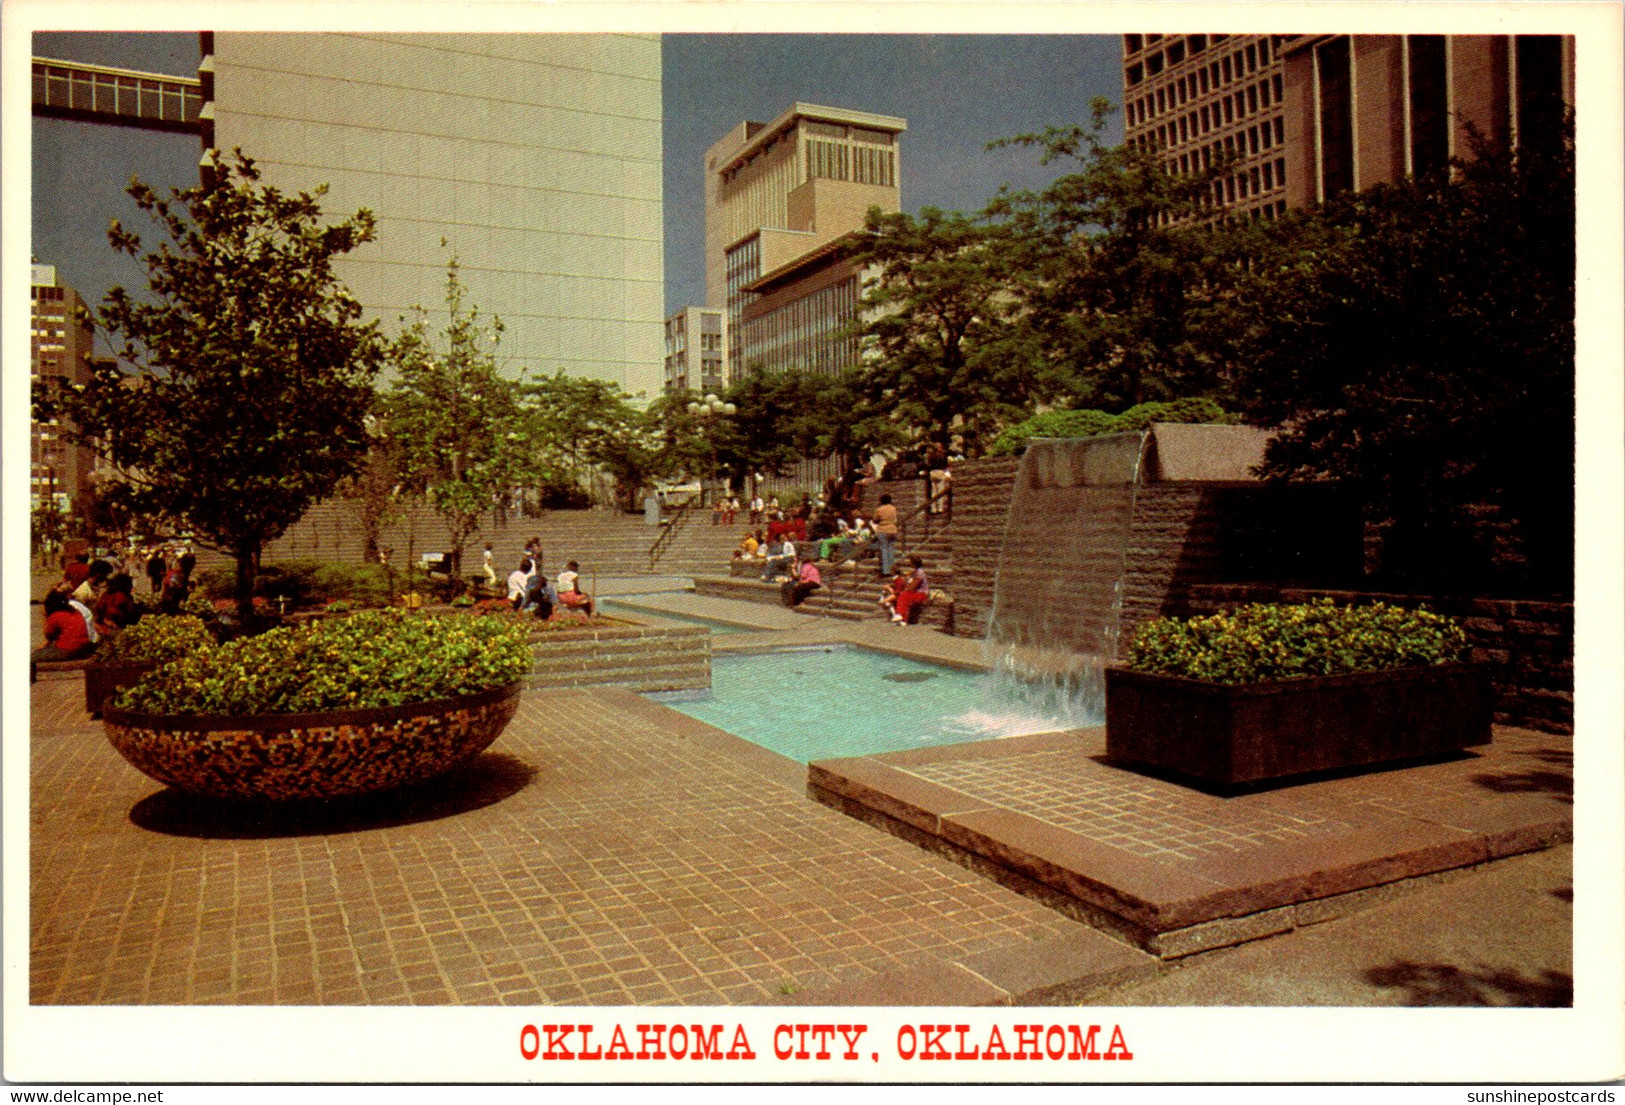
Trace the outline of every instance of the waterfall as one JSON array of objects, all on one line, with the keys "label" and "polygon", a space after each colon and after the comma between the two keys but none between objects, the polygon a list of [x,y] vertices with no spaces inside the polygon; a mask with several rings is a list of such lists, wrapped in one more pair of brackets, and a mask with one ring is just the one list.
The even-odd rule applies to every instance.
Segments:
[{"label": "waterfall", "polygon": [[1082,439],[1036,439],[1030,442],[1016,474],[996,576],[987,642],[992,670],[989,711],[1042,715],[1064,729],[1104,723],[1104,665],[1117,658],[1128,554],[1144,457],[1150,430]]}]

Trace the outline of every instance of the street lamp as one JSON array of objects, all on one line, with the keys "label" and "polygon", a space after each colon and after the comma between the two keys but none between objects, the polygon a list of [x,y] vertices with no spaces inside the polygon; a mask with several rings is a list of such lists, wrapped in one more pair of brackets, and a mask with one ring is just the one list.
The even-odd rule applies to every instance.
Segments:
[{"label": "street lamp", "polygon": [[689,413],[698,417],[709,418],[717,416],[733,416],[737,410],[736,405],[731,402],[724,402],[716,394],[708,394],[701,400],[690,401],[687,408]]}]

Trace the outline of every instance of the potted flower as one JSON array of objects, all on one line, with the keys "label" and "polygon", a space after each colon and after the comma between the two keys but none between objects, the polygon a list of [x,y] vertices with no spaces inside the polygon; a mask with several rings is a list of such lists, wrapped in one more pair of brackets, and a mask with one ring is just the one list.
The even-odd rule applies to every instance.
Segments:
[{"label": "potted flower", "polygon": [[214,641],[203,620],[191,615],[167,615],[149,614],[134,624],[118,632],[102,643],[85,673],[85,708],[92,718],[100,717],[103,701],[116,690],[133,683],[162,664],[184,655],[213,647]]},{"label": "potted flower", "polygon": [[104,726],[114,748],[144,774],[176,788],[219,797],[265,800],[341,797],[418,782],[443,773],[489,746],[511,719],[533,660],[525,630],[493,619],[441,618],[378,609],[272,631],[178,658],[118,693],[104,708]]},{"label": "potted flower", "polygon": [[1207,617],[1151,620],[1141,625],[1130,644],[1124,665],[1107,669],[1107,755],[1120,762],[1149,766],[1225,786],[1254,783],[1309,773],[1433,755],[1488,743],[1494,699],[1487,665],[1466,662],[1466,635],[1455,621],[1423,609],[1409,610],[1381,603],[1340,608],[1327,599],[1303,605],[1254,604]]}]

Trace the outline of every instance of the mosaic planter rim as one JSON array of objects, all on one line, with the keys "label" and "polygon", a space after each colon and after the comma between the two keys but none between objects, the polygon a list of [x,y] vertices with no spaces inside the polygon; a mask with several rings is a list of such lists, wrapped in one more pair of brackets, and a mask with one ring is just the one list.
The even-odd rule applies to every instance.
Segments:
[{"label": "mosaic planter rim", "polygon": [[126,727],[180,731],[250,730],[261,731],[314,729],[341,725],[360,726],[446,712],[455,709],[490,704],[519,694],[526,685],[523,680],[467,695],[398,705],[339,709],[302,713],[269,713],[238,715],[203,715],[151,714],[106,706],[102,712],[105,723]]}]

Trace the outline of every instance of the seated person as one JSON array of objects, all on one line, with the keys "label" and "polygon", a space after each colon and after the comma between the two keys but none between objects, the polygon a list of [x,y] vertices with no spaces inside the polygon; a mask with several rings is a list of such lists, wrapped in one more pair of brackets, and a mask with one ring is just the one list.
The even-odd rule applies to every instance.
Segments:
[{"label": "seated person", "polygon": [[896,593],[892,621],[898,624],[915,624],[918,620],[920,606],[929,598],[929,585],[921,557],[915,555],[908,558],[908,562],[912,569],[902,590]]},{"label": "seated person", "polygon": [[774,512],[767,527],[767,539],[770,544],[778,544],[789,525],[781,513]]},{"label": "seated person", "polygon": [[95,646],[90,627],[82,616],[74,610],[66,593],[54,589],[46,594],[44,602],[44,646],[31,652],[30,681],[34,681],[37,664],[41,662],[56,662],[82,659],[90,655]]},{"label": "seated person", "polygon": [[795,543],[786,535],[780,543],[769,548],[762,577],[762,581],[771,581],[780,571],[792,568],[797,558]]},{"label": "seated person", "polygon": [[790,607],[798,606],[814,591],[821,587],[821,576],[815,563],[810,560],[800,560],[798,571],[788,580],[781,585],[781,599],[784,605]]},{"label": "seated person", "polygon": [[579,564],[572,560],[567,563],[566,570],[558,575],[557,592],[559,601],[565,609],[581,612],[591,617],[593,611],[593,599],[579,589]]},{"label": "seated person", "polygon": [[754,558],[760,545],[760,541],[755,533],[747,533],[733,552],[733,559],[737,560]]},{"label": "seated person", "polygon": [[844,558],[844,549],[852,537],[852,531],[844,518],[837,518],[835,532],[818,541],[819,549],[819,560],[830,561]]},{"label": "seated person", "polygon": [[118,572],[109,579],[105,589],[94,605],[92,612],[96,631],[100,634],[115,632],[132,624],[139,618],[140,612],[133,599],[133,578],[125,572]]},{"label": "seated person", "polygon": [[517,569],[508,576],[508,599],[512,608],[516,611],[522,610],[526,602],[529,580],[532,573],[532,563],[529,558],[524,558],[519,563]]},{"label": "seated person", "polygon": [[560,603],[558,593],[543,574],[538,571],[531,575],[527,592],[526,608],[532,610],[535,617],[541,620],[549,620]]},{"label": "seated person", "polygon": [[105,587],[106,582],[113,573],[113,567],[107,560],[97,559],[90,563],[88,573],[85,578],[78,583],[71,593],[71,597],[82,604],[89,606],[94,604],[100,596]]}]

